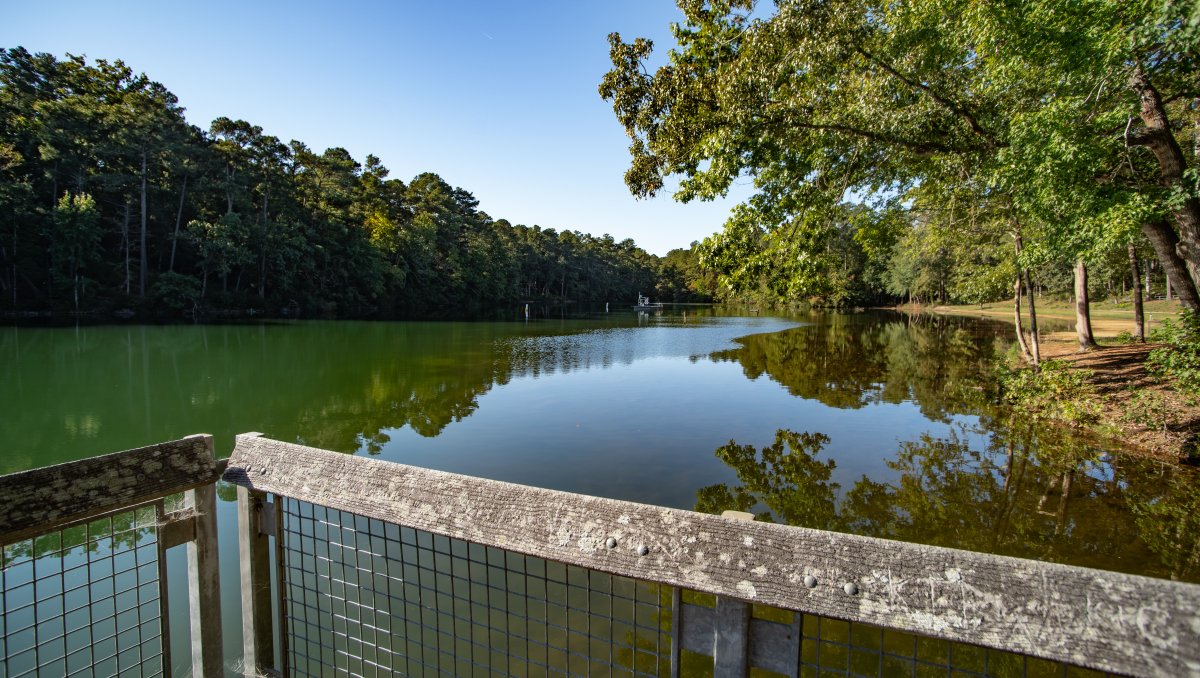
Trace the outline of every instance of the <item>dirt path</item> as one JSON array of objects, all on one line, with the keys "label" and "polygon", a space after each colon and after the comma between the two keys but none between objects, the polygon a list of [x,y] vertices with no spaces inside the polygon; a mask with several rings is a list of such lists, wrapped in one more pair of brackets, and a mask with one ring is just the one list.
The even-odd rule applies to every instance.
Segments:
[{"label": "dirt path", "polygon": [[[1179,462],[1195,454],[1192,450],[1200,433],[1200,403],[1195,399],[1180,395],[1175,389],[1151,376],[1145,366],[1146,356],[1157,344],[1131,344],[1108,346],[1081,354],[1072,333],[1066,341],[1045,340],[1042,345],[1042,357],[1062,360],[1091,373],[1090,382],[1094,385],[1101,400],[1105,422],[1121,432],[1121,442],[1131,447],[1130,452],[1166,461]],[[1131,418],[1127,413],[1136,405],[1135,398],[1141,402],[1141,411],[1146,412],[1149,405],[1158,412]]]},{"label": "dirt path", "polygon": [[[1097,350],[1080,353],[1074,330],[1042,332],[1042,358],[1062,360],[1091,374],[1089,379],[1101,400],[1104,422],[1120,434],[1120,441],[1129,447],[1131,453],[1167,461],[1178,462],[1190,458],[1189,463],[1194,463],[1200,438],[1200,399],[1183,396],[1170,386],[1152,377],[1145,368],[1146,355],[1158,344],[1123,344],[1104,346]],[[945,306],[920,309],[944,314],[983,317],[1013,321],[1012,305],[988,304],[983,307]],[[1133,329],[1130,317],[1104,317],[1094,313],[1092,320],[1093,333],[1098,340],[1110,340]],[[1038,318],[1075,323],[1074,314],[1057,309],[1038,310]],[[1175,312],[1148,313],[1148,330]]]}]

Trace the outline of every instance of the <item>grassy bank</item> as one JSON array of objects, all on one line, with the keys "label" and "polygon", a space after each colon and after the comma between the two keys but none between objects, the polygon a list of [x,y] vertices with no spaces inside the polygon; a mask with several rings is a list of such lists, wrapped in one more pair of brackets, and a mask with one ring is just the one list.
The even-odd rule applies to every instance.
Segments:
[{"label": "grassy bank", "polygon": [[[1200,438],[1200,398],[1181,392],[1174,380],[1155,377],[1147,370],[1146,358],[1156,344],[1129,344],[1116,341],[1118,334],[1133,331],[1133,312],[1131,303],[1100,302],[1092,305],[1091,318],[1094,334],[1100,344],[1100,350],[1080,352],[1074,330],[1075,312],[1073,304],[1067,300],[1038,299],[1036,303],[1039,320],[1048,321],[1041,329],[1043,359],[1060,361],[1076,376],[1067,378],[1082,381],[1066,402],[1055,403],[1059,409],[1093,411],[1098,415],[1085,423],[1064,417],[1061,424],[1089,428],[1133,454],[1173,462],[1196,463],[1197,443]],[[978,305],[910,307],[902,310],[991,318],[1013,323],[1013,309],[1010,301]],[[1146,303],[1147,332],[1161,325],[1163,320],[1178,317],[1181,307],[1177,301],[1154,300]],[[1020,405],[1029,406],[1036,401],[1035,397]]]},{"label": "grassy bank", "polygon": [[[1131,303],[1104,301],[1091,304],[1091,318],[1094,334],[1098,340],[1112,339],[1122,332],[1133,332],[1134,315]],[[956,315],[983,316],[1013,322],[1013,305],[1011,300],[976,305],[944,305],[917,307],[902,307],[902,310],[915,310]],[[1073,330],[1075,318],[1074,304],[1068,300],[1036,299],[1036,309],[1039,320],[1065,321],[1071,323],[1072,329],[1065,331],[1054,331],[1042,334],[1045,341],[1075,341]],[[1145,302],[1145,311],[1148,332],[1161,324],[1162,320],[1175,317],[1181,309],[1179,302],[1159,299]],[[1028,323],[1028,306],[1023,302],[1023,312]]]}]

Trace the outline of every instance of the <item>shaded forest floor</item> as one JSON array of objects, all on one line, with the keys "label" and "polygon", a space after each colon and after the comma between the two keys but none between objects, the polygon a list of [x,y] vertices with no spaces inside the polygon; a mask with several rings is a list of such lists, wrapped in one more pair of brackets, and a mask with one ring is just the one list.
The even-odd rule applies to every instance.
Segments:
[{"label": "shaded forest floor", "polygon": [[[1062,360],[1077,369],[1086,370],[1102,408],[1102,424],[1109,434],[1127,447],[1130,453],[1166,461],[1195,463],[1200,432],[1200,399],[1180,393],[1173,385],[1149,375],[1145,363],[1147,355],[1157,344],[1120,344],[1113,341],[1119,334],[1133,330],[1133,314],[1128,304],[1097,303],[1092,308],[1093,332],[1102,348],[1080,353],[1074,329],[1074,309],[1067,302],[1038,302],[1038,318],[1070,322],[1070,329],[1043,333],[1041,348],[1043,358]],[[1010,301],[976,306],[938,306],[928,309],[936,313],[983,316],[1012,322],[1012,305]],[[1179,304],[1174,301],[1156,300],[1146,304],[1147,331],[1179,312]]]}]

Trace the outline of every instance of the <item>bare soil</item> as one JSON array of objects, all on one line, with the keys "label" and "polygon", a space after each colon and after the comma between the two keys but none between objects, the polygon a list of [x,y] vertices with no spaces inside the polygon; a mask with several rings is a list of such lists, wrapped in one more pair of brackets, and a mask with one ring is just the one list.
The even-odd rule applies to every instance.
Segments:
[{"label": "bare soil", "polygon": [[[1087,370],[1101,400],[1104,423],[1111,429],[1119,432],[1120,440],[1129,453],[1166,461],[1196,464],[1200,437],[1200,400],[1180,394],[1173,386],[1151,376],[1145,368],[1146,355],[1158,344],[1111,344],[1112,339],[1122,332],[1131,332],[1132,311],[1113,309],[1098,314],[1094,307],[1091,320],[1094,335],[1098,341],[1110,343],[1092,351],[1081,352],[1074,330],[1041,333],[1041,352],[1043,357],[1062,360],[1081,370]],[[1162,402],[1166,423],[1165,428],[1132,421],[1129,412],[1136,393]],[[937,306],[927,310],[946,314],[985,316],[1013,322],[1011,302],[977,306]],[[1149,308],[1147,331],[1178,312],[1177,304],[1159,302]],[[1067,309],[1050,307],[1038,310],[1039,317],[1074,322],[1074,314]]]},{"label": "bare soil", "polygon": [[[1157,344],[1130,344],[1107,346],[1087,352],[1079,352],[1077,341],[1042,341],[1042,357],[1058,359],[1091,373],[1089,378],[1101,399],[1105,423],[1121,432],[1121,442],[1131,448],[1129,452],[1166,461],[1194,463],[1192,448],[1200,434],[1200,406],[1195,399],[1183,396],[1170,385],[1154,378],[1147,371],[1145,365],[1146,356]],[[1128,420],[1126,413],[1135,394],[1148,392],[1163,401],[1167,415],[1165,430]]]}]

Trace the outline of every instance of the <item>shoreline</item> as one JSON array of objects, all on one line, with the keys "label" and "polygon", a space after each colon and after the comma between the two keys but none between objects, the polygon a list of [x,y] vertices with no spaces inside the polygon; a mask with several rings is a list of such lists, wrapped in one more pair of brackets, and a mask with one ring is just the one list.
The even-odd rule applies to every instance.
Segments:
[{"label": "shoreline", "polygon": [[[1177,464],[1194,465],[1200,444],[1200,399],[1180,392],[1171,383],[1155,379],[1145,366],[1147,354],[1161,343],[1115,343],[1118,334],[1133,330],[1132,312],[1119,309],[1103,309],[1092,314],[1093,335],[1101,344],[1099,349],[1080,352],[1074,328],[1075,316],[1051,305],[1048,312],[1038,311],[1038,318],[1070,323],[1071,330],[1040,333],[1042,358],[1066,362],[1072,369],[1086,371],[1101,408],[1100,435],[1114,442],[1127,454]],[[1002,303],[978,306],[898,306],[896,311],[984,317],[1014,323],[1012,306],[1009,301],[1006,309]],[[1178,303],[1157,301],[1153,311],[1147,310],[1147,334],[1163,320],[1178,314]],[[1146,401],[1157,403],[1163,412],[1157,421],[1147,422],[1144,413],[1139,417],[1138,409],[1145,410]]]}]

